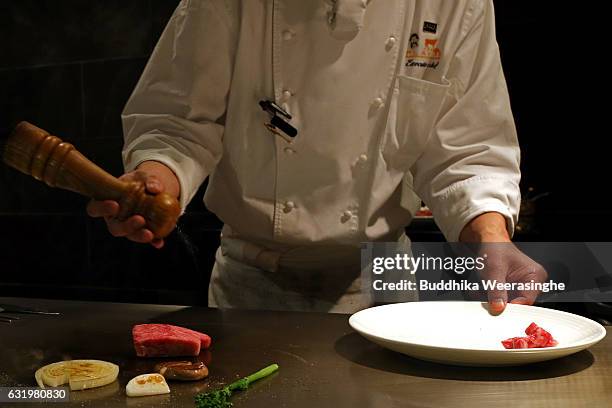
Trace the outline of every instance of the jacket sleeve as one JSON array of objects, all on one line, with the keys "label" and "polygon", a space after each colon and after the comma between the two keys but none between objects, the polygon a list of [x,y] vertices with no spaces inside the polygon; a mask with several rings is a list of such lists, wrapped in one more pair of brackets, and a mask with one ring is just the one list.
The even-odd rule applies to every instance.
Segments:
[{"label": "jacket sleeve", "polygon": [[512,235],[520,207],[520,152],[512,112],[496,39],[492,0],[478,0],[479,7],[474,12],[472,22],[451,60],[447,76],[451,84],[448,97],[452,102],[443,107],[437,119],[424,152],[411,168],[416,191],[430,208],[438,225],[448,241],[457,241],[464,226],[473,218],[486,212],[499,212],[506,218],[508,231]]},{"label": "jacket sleeve", "polygon": [[228,9],[214,1],[183,0],[176,9],[154,50],[138,83],[126,105],[122,115],[124,138],[123,160],[126,171],[134,170],[142,161],[153,160],[165,164],[174,172],[180,182],[180,201],[183,211],[197,190],[219,161],[222,153],[223,124],[232,69],[235,44]]}]

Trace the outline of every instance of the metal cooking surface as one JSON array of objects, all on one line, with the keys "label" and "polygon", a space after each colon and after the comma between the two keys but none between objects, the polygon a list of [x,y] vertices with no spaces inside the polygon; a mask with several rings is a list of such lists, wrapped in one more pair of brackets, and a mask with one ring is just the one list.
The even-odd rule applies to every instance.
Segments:
[{"label": "metal cooking surface", "polygon": [[[310,313],[287,313],[256,311],[219,311],[206,308],[0,298],[0,302],[60,312],[60,316],[29,315],[11,323],[0,323],[0,386],[35,386],[34,371],[42,365],[64,359],[99,359],[114,362],[120,366],[119,382],[97,389],[71,392],[71,404],[53,403],[52,407],[194,407],[193,396],[211,386],[216,388],[275,362],[281,366],[279,372],[253,385],[249,390],[239,393],[232,399],[236,407],[391,407],[420,406],[453,407],[459,406],[486,407],[510,404],[517,406],[571,406],[577,403],[603,407],[612,401],[612,339],[608,337],[590,350],[558,360],[522,367],[500,368],[463,368],[427,363],[385,350],[363,339],[348,326],[348,316]],[[132,345],[131,329],[134,324],[147,322],[176,324],[207,333],[213,338],[209,379],[193,383],[170,382],[171,394],[152,397],[129,398],[125,396],[125,385],[133,376],[152,371],[157,359],[136,358]],[[9,405],[17,407],[41,407],[40,403]]]}]

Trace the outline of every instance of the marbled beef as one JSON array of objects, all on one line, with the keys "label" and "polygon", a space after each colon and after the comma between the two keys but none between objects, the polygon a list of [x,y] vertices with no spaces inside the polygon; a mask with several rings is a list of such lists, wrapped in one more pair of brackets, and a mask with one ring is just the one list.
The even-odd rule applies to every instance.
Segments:
[{"label": "marbled beef", "polygon": [[201,349],[205,349],[209,347],[211,343],[211,338],[206,334],[177,326],[165,324],[141,324],[133,326],[132,332],[134,347],[138,356],[143,357],[197,356]]}]

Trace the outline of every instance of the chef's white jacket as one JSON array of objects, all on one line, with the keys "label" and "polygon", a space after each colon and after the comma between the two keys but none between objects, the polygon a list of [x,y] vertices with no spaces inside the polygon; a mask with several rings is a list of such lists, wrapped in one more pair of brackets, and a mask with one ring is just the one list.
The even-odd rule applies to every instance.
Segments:
[{"label": "chef's white jacket", "polygon": [[[467,222],[481,213],[495,211],[505,215],[510,232],[517,219],[520,199],[519,148],[495,35],[492,0],[257,0],[182,0],[169,22],[123,112],[125,143],[123,158],[128,171],[147,159],[162,162],[172,169],[180,182],[183,209],[207,176],[211,176],[204,200],[208,208],[241,237],[257,242],[299,245],[335,243],[346,244],[393,238],[409,223],[421,199],[430,207],[438,224],[448,240],[455,241]],[[292,115],[291,123],[299,131],[291,144],[263,126],[271,118],[257,103],[265,99],[274,100]]]}]

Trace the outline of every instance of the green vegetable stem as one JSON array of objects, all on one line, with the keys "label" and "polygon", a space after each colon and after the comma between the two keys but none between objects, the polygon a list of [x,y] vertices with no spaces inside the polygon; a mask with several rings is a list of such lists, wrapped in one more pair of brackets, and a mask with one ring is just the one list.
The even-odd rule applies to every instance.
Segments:
[{"label": "green vegetable stem", "polygon": [[267,377],[279,369],[278,364],[273,364],[248,376],[234,382],[220,390],[199,394],[195,396],[196,408],[229,408],[233,405],[230,400],[232,393],[236,390],[246,390],[250,384],[260,379]]}]

